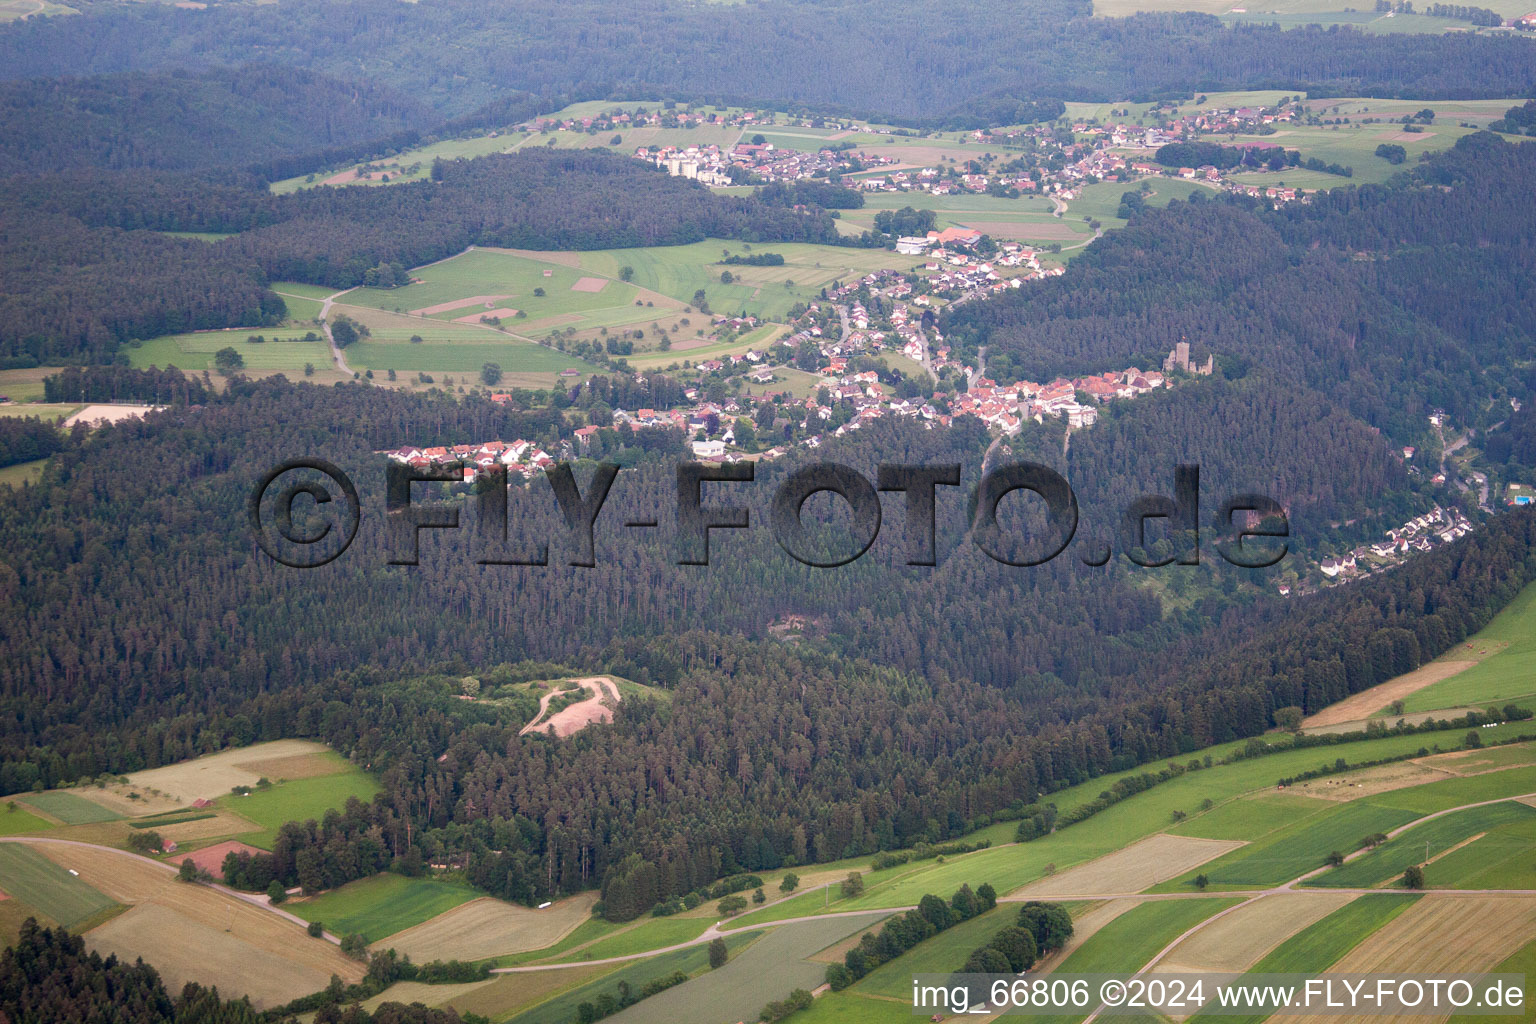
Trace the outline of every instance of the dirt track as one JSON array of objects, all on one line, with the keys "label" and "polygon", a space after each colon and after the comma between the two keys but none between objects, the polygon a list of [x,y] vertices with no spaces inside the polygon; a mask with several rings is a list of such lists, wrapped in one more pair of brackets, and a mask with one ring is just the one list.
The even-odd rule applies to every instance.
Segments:
[{"label": "dirt track", "polygon": [[541,697],[538,715],[520,731],[519,736],[532,732],[551,733],[558,737],[567,737],[593,723],[612,721],[614,707],[622,700],[616,684],[607,676],[597,676],[572,680],[591,694],[587,699],[567,707],[546,718],[546,712],[551,701],[565,691],[553,691]]}]

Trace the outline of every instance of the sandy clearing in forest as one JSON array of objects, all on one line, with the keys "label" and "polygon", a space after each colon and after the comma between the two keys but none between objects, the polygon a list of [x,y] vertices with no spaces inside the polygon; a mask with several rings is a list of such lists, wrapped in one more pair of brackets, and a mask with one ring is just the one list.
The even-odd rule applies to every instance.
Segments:
[{"label": "sandy clearing in forest", "polygon": [[1476,660],[1448,660],[1431,662],[1415,670],[1348,697],[1304,719],[1302,723],[1303,729],[1319,726],[1326,726],[1366,719],[1376,712],[1388,707],[1394,702],[1478,664]]},{"label": "sandy clearing in forest", "polygon": [[410,314],[416,316],[429,316],[475,305],[483,305],[488,307],[510,296],[506,295],[475,295],[467,298],[440,303],[426,307],[410,310]]},{"label": "sandy clearing in forest", "polygon": [[1348,893],[1305,892],[1275,894],[1263,897],[1213,922],[1178,945],[1154,969],[1159,972],[1243,972],[1286,939],[1352,901],[1357,896]]},{"label": "sandy clearing in forest", "polygon": [[474,900],[451,909],[427,921],[396,933],[374,944],[375,949],[394,949],[420,963],[438,959],[478,960],[500,955],[544,948],[558,942],[589,917],[598,895],[594,892],[588,892],[562,900],[543,910],[531,909],[487,897]]},{"label": "sandy clearing in forest", "polygon": [[161,410],[162,406],[109,404],[95,404],[89,405],[65,419],[61,426],[67,429],[78,423],[96,424],[107,423],[114,423],[131,418],[139,418],[150,412]]},{"label": "sandy clearing in forest", "polygon": [[551,701],[566,691],[553,691],[542,696],[536,718],[522,729],[518,735],[525,735],[531,732],[550,733],[559,737],[566,737],[596,722],[612,721],[613,709],[621,700],[619,690],[611,678],[602,676],[570,680],[589,692],[589,696],[582,701],[571,705],[546,718],[545,714]]},{"label": "sandy clearing in forest", "polygon": [[1244,845],[1242,841],[1227,841],[1157,834],[1115,852],[1028,884],[1010,895],[1042,897],[1088,894],[1123,894],[1136,893],[1186,872],[1206,862]]}]

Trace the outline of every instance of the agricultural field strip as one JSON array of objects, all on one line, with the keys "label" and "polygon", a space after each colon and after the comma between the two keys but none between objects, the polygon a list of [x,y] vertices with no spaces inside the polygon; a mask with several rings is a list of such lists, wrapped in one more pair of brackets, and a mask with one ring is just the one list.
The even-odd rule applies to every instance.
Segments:
[{"label": "agricultural field strip", "polygon": [[[142,863],[155,865],[169,873],[174,873],[176,868],[166,863],[145,858],[119,849],[81,841],[35,836],[0,836],[0,843],[53,844],[84,848],[95,851],[106,851],[126,857],[131,857]],[[265,902],[265,898],[241,892],[216,883],[208,883],[208,887],[251,906],[257,907],[301,927],[307,928],[308,923],[301,918]],[[322,936],[328,941],[339,945],[340,938],[326,931]]]}]

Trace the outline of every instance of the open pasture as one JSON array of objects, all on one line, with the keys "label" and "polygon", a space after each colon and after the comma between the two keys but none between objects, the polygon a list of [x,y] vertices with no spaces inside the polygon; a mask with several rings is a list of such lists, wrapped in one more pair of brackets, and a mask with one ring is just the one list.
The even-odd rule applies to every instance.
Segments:
[{"label": "open pasture", "polygon": [[76,925],[113,907],[115,900],[80,877],[69,874],[67,869],[47,857],[36,848],[20,843],[9,842],[0,844],[0,890],[42,913],[56,923],[67,927]]},{"label": "open pasture", "polygon": [[6,801],[6,806],[0,809],[0,836],[6,836],[47,831],[55,827],[53,823],[31,813],[22,805],[13,801]]},{"label": "open pasture", "polygon": [[[1361,800],[1310,816],[1201,868],[1214,887],[1262,886],[1279,884],[1321,866],[1330,852],[1339,851],[1347,854],[1357,848],[1362,837],[1379,832],[1386,832],[1419,816],[1414,811],[1381,806],[1369,801]],[[1188,890],[1195,872],[1189,872],[1175,882],[1160,887],[1171,891]]]},{"label": "open pasture", "polygon": [[[139,368],[175,366],[180,369],[197,373],[214,369],[214,353],[229,346],[239,352],[249,371],[292,371],[312,362],[318,369],[331,364],[329,348],[323,339],[309,342],[297,340],[314,327],[301,326],[270,328],[234,328],[163,336],[123,347],[133,367]],[[264,344],[251,344],[246,339],[254,334],[268,338]],[[274,336],[296,340],[273,341]]]},{"label": "open pasture", "polygon": [[476,898],[476,891],[467,886],[426,878],[409,878],[391,873],[384,873],[345,884],[340,888],[288,904],[287,909],[308,921],[321,921],[332,934],[361,934],[371,942],[376,942]]},{"label": "open pasture", "polygon": [[1210,811],[1188,820],[1169,830],[1175,835],[1212,839],[1254,841],[1300,818],[1326,810],[1331,805],[1318,799],[1289,792],[1266,790],[1223,803]]},{"label": "open pasture", "polygon": [[373,778],[356,768],[340,774],[290,781],[243,795],[231,794],[219,799],[220,806],[254,822],[269,831],[265,834],[248,836],[253,845],[267,848],[271,833],[287,822],[319,819],[330,809],[341,809],[352,796],[367,803],[380,789]]},{"label": "open pasture", "polygon": [[349,764],[323,744],[309,740],[289,739],[224,750],[192,760],[129,774],[129,782],[138,788],[158,790],[183,803],[191,803],[199,799],[212,799],[228,794],[237,785],[255,786],[262,776],[272,781],[340,774],[350,770]]},{"label": "open pasture", "polygon": [[[475,311],[464,307],[445,308],[448,304],[477,299],[481,304],[492,298],[497,306],[509,306],[525,310],[529,320],[567,313],[582,313],[616,307],[630,308],[639,295],[634,287],[617,280],[603,282],[604,286],[593,291],[589,277],[568,266],[528,259],[508,251],[473,248],[461,254],[411,271],[417,282],[395,289],[358,288],[348,292],[338,300],[348,305],[396,311],[419,311],[419,315],[448,320]],[[534,295],[538,288],[545,294]]]},{"label": "open pasture", "polygon": [[1242,846],[1243,842],[1205,839],[1160,834],[1149,837],[1108,855],[1052,875],[1018,890],[1016,895],[1042,899],[1068,895],[1113,895],[1135,893],[1181,874]]},{"label": "open pasture", "polygon": [[637,926],[624,929],[584,947],[579,954],[580,959],[598,960],[682,944],[697,938],[719,917],[712,903],[707,903],[698,908],[710,910],[705,916],[678,915],[662,918],[642,919]]},{"label": "open pasture", "polygon": [[1406,711],[1428,711],[1442,708],[1499,704],[1536,693],[1536,587],[1527,587],[1481,631],[1446,654],[1447,659],[1475,660],[1477,664],[1408,696],[1405,700]]},{"label": "open pasture", "polygon": [[62,790],[53,790],[20,797],[20,802],[33,810],[67,825],[96,823],[120,819],[122,815],[74,791]]},{"label": "open pasture", "polygon": [[557,902],[543,911],[484,897],[470,900],[420,923],[392,934],[384,945],[421,962],[433,959],[479,960],[509,953],[542,949],[557,942],[589,917],[596,894],[584,893]]},{"label": "open pasture", "polygon": [[[823,287],[880,269],[911,270],[923,261],[880,249],[853,249],[804,243],[764,243],[752,245],[730,240],[711,239],[688,245],[591,251],[578,254],[583,273],[617,279],[625,266],[633,268],[633,284],[690,305],[697,290],[704,289],[709,304],[716,314],[747,314],[770,320],[782,316],[796,302],[814,301]],[[771,252],[784,256],[785,265],[773,267],[731,266],[719,263],[727,251],[740,255]],[[733,275],[730,285],[720,282],[724,271]]]},{"label": "open pasture", "polygon": [[[520,334],[527,321],[509,321],[501,330],[485,325],[415,317],[372,308],[336,304],[333,309],[367,326],[371,334],[344,349],[345,360],[356,370],[372,369],[377,375],[393,368],[398,373],[462,373],[478,384],[478,375],[485,362],[496,362],[506,374],[506,383],[548,387],[562,370],[573,367],[585,373],[596,368],[577,358],[538,344]],[[412,337],[423,339],[412,343]]]},{"label": "open pasture", "polygon": [[65,420],[85,407],[77,404],[21,402],[0,406],[0,416],[20,418],[36,418],[53,421]]},{"label": "open pasture", "polygon": [[1312,893],[1267,895],[1210,924],[1176,946],[1158,966],[1160,972],[1237,972],[1246,970],[1282,942],[1349,903],[1355,897],[1350,894]]},{"label": "open pasture", "polygon": [[1530,855],[1536,847],[1536,821],[1526,819],[1493,827],[1472,842],[1438,856],[1431,850],[1432,862],[1426,870],[1427,884],[1432,888],[1475,889],[1536,889],[1536,859]]}]

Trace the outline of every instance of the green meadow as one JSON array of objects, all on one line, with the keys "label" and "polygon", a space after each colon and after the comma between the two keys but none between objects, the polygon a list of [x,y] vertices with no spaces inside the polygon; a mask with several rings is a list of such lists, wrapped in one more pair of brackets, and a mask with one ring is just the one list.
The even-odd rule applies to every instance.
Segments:
[{"label": "green meadow", "polygon": [[[1374,886],[1398,879],[1410,864],[1424,864],[1426,851],[1432,856],[1496,826],[1536,822],[1536,808],[1512,800],[1447,814],[1412,828],[1367,854],[1311,880],[1310,885],[1351,888]],[[1425,868],[1427,875],[1439,875],[1434,863]]]},{"label": "green meadow", "polygon": [[29,846],[18,843],[0,844],[0,887],[10,896],[41,912],[58,924],[67,927],[80,923],[114,906],[114,901]]},{"label": "green meadow", "polygon": [[[1536,847],[1536,822],[1527,818],[1489,828],[1485,835],[1436,859],[1425,868],[1426,884],[1432,888],[1478,889],[1536,889],[1536,862],[1530,854]],[[1412,838],[1412,830],[1405,838]]]},{"label": "green meadow", "polygon": [[[296,326],[275,328],[248,328],[195,332],[163,336],[123,347],[131,363],[136,368],[175,366],[180,369],[198,373],[214,369],[214,354],[225,347],[232,347],[240,354],[248,370],[300,370],[306,362],[322,368],[331,364],[329,348],[323,339],[311,342],[296,340],[273,341],[274,336],[300,338],[315,327]],[[246,341],[252,335],[266,337],[265,343],[255,344]]]},{"label": "green meadow", "polygon": [[380,788],[373,778],[356,767],[339,774],[284,782],[243,795],[232,794],[219,798],[220,805],[262,826],[265,831],[242,836],[242,840],[259,847],[269,848],[277,829],[285,823],[321,819],[327,810],[343,808],[350,796],[369,802]]},{"label": "green meadow", "polygon": [[1410,712],[1501,703],[1536,693],[1536,587],[1527,587],[1482,630],[1444,655],[1443,660],[1478,657],[1483,651],[1492,652],[1474,665],[1405,698],[1405,710]]},{"label": "green meadow", "polygon": [[334,935],[360,933],[370,942],[378,941],[483,895],[469,886],[427,878],[408,878],[389,872],[352,882],[315,897],[290,903],[286,908],[306,920],[322,922]]},{"label": "green meadow", "polygon": [[21,802],[68,825],[95,823],[117,820],[124,816],[75,793],[63,790],[55,790],[23,796]]}]

